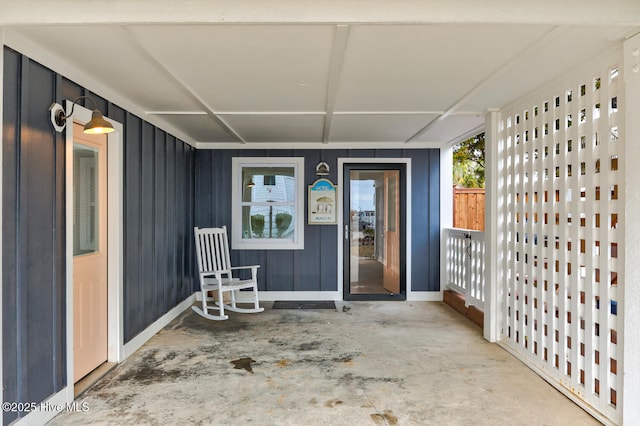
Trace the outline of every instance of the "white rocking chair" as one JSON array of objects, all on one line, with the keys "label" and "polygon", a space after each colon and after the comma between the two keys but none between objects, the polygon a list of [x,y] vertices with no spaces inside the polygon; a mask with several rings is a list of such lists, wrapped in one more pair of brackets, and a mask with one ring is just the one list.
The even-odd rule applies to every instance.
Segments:
[{"label": "white rocking chair", "polygon": [[[201,289],[202,308],[193,305],[192,309],[203,317],[213,320],[228,320],[225,310],[242,313],[255,313],[265,311],[259,306],[257,284],[257,270],[260,265],[231,267],[226,226],[220,228],[194,228],[195,239]],[[253,288],[253,308],[240,308],[236,306],[238,291],[248,288]],[[251,269],[251,279],[242,279],[232,276],[232,271]],[[223,292],[230,292],[230,304],[224,304]],[[212,314],[209,310],[217,310],[217,314]],[[216,301],[213,292],[218,292]]]}]

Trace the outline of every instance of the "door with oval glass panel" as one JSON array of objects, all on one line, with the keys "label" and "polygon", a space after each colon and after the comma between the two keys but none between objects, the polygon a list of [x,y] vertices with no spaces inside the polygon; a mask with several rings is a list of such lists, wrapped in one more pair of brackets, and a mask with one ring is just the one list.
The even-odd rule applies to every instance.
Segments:
[{"label": "door with oval glass panel", "polygon": [[108,360],[108,329],[107,290],[108,286],[107,251],[107,135],[87,135],[82,132],[83,126],[74,123],[73,168],[73,333],[74,344],[73,359],[74,382],[78,381]]},{"label": "door with oval glass panel", "polygon": [[405,228],[404,222],[406,201],[403,196],[406,185],[405,165],[395,163],[345,164],[343,188],[344,200],[344,242],[343,256],[344,264],[343,287],[345,300],[406,300],[406,294],[404,254]]}]

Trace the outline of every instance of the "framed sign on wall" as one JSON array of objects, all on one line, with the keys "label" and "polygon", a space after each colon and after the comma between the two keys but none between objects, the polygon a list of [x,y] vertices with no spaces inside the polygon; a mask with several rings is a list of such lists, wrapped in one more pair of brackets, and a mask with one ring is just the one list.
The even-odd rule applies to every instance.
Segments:
[{"label": "framed sign on wall", "polygon": [[336,196],[336,186],[329,179],[321,178],[308,187],[308,224],[336,224],[336,213],[337,209]]}]

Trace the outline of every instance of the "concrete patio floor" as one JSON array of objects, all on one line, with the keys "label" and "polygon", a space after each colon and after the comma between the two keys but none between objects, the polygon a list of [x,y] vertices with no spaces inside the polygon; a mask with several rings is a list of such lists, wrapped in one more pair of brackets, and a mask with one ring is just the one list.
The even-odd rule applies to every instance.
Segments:
[{"label": "concrete patio floor", "polygon": [[189,309],[155,336],[133,355],[112,370],[92,388],[78,398],[89,410],[61,413],[50,424],[61,425],[111,424],[300,425],[586,425],[599,423],[503,349],[484,340],[478,327],[441,302],[337,302],[337,310],[276,310],[264,302],[265,312],[258,314],[230,314],[230,320],[218,322],[205,320]]}]

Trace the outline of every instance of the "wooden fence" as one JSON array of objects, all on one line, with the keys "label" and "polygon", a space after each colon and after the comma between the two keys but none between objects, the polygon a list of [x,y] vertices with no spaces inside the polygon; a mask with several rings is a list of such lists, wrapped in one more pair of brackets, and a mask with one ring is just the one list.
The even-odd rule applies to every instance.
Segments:
[{"label": "wooden fence", "polygon": [[453,208],[454,218],[453,224],[455,228],[459,228],[473,230],[484,231],[485,211],[485,188],[454,188],[454,204]]}]

